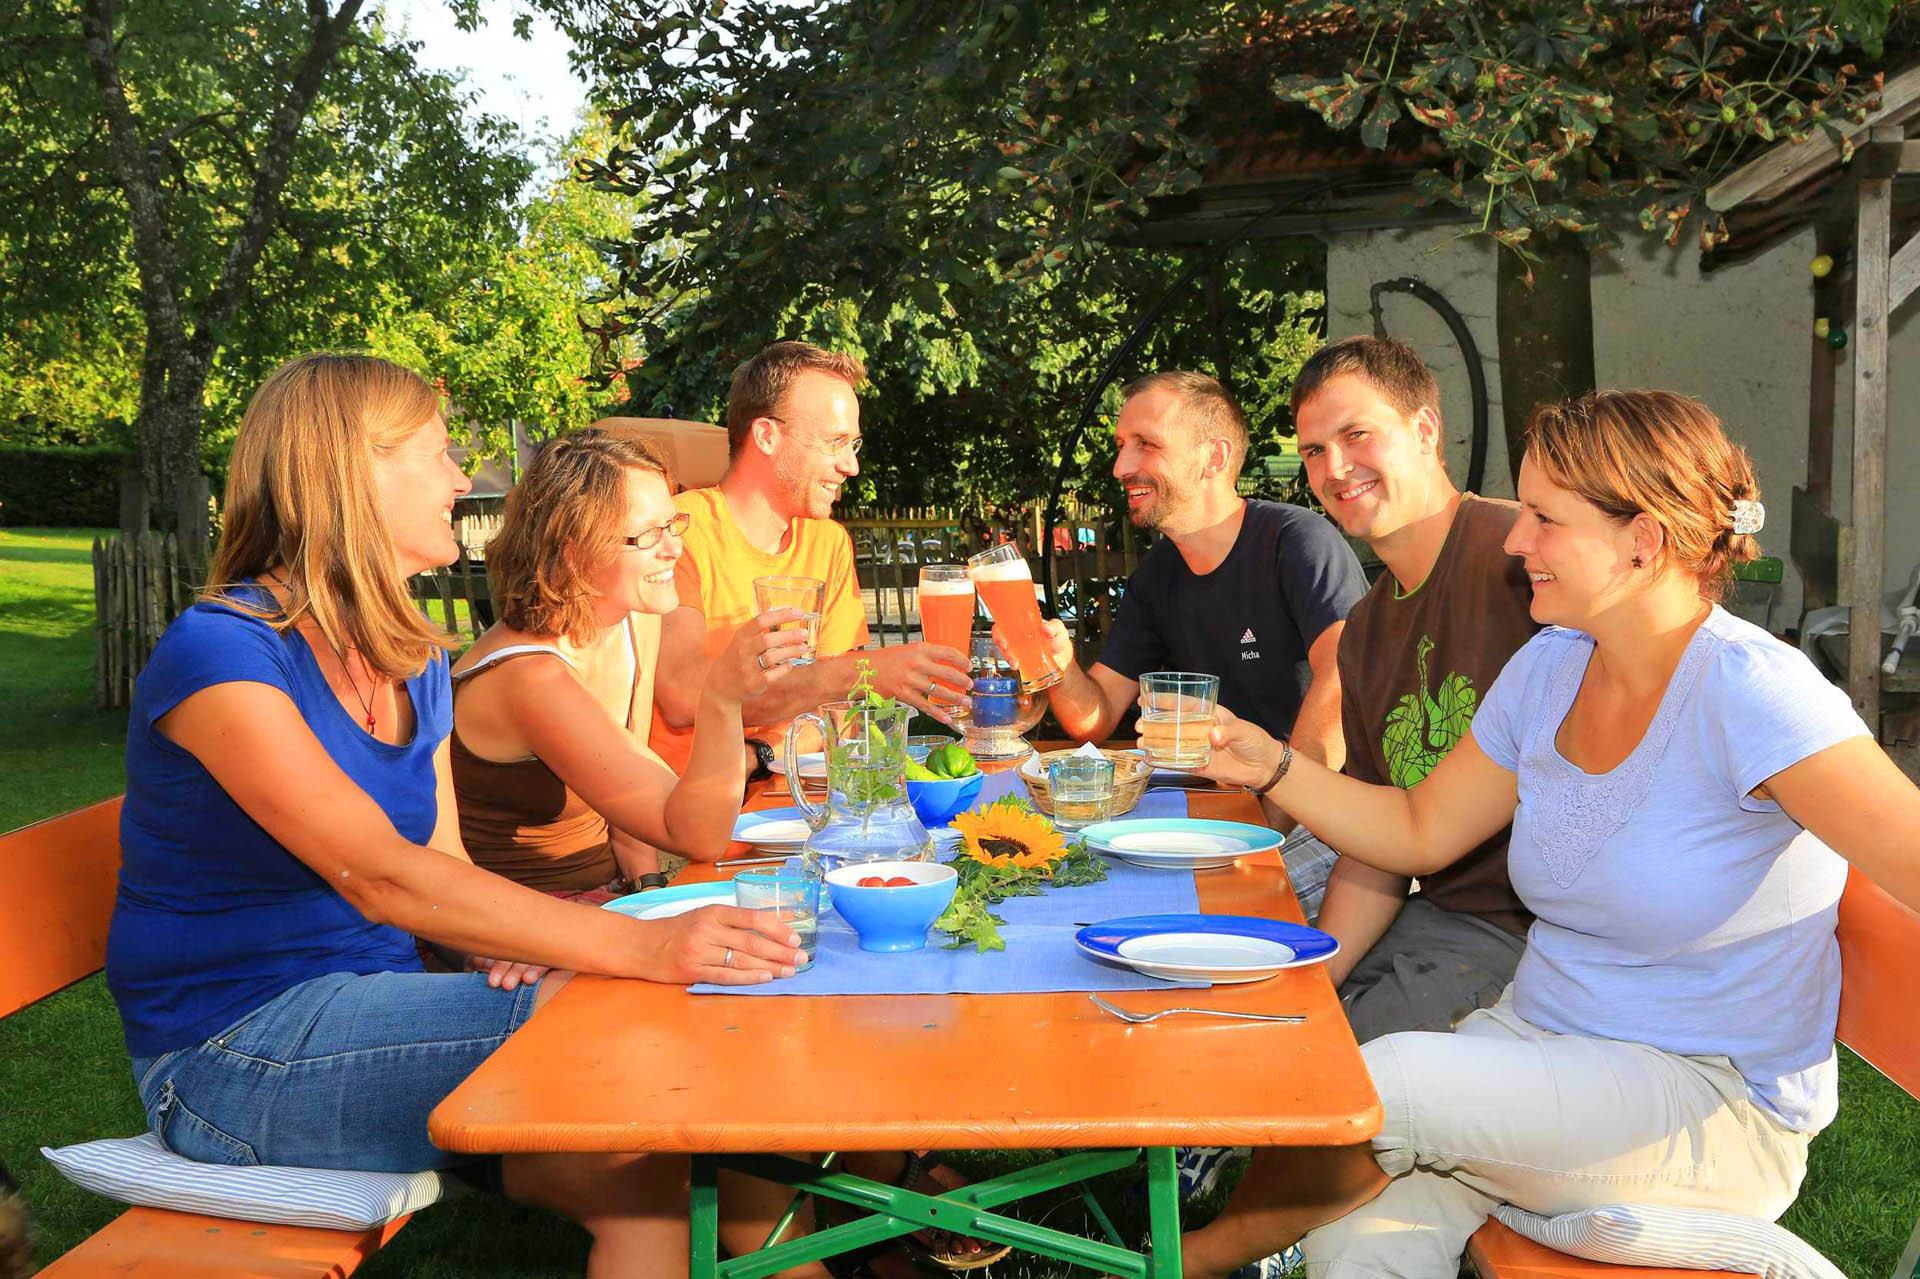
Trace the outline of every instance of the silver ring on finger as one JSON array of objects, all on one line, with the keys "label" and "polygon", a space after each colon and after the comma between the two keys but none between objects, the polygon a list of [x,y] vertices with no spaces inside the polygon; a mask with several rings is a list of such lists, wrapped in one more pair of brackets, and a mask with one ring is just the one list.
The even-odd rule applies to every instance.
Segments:
[{"label": "silver ring on finger", "polygon": [[731,967],[734,954],[734,948],[728,947],[725,951],[723,959],[723,967]]},{"label": "silver ring on finger", "polygon": [[756,656],[756,663],[760,669],[764,670],[768,669],[765,659],[767,654],[764,651]]}]

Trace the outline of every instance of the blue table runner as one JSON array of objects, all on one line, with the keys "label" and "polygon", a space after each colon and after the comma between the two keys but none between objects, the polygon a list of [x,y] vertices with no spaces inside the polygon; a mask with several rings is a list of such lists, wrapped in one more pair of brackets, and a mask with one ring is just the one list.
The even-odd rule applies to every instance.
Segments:
[{"label": "blue table runner", "polygon": [[[1127,915],[1198,912],[1198,898],[1192,872],[1149,870],[1108,858],[1109,876],[1103,883],[1043,891],[1039,896],[1009,898],[991,909],[1005,921],[1000,930],[1007,949],[978,953],[970,946],[947,950],[945,933],[931,932],[926,950],[883,954],[859,950],[856,936],[836,912],[820,917],[816,964],[794,977],[750,986],[693,985],[693,994],[790,995],[1004,993],[1162,989],[1208,983],[1171,983],[1092,959],[1075,947],[1073,935],[1084,924]],[[1149,791],[1128,817],[1186,817],[1185,793]],[[1023,784],[1009,771],[989,776],[977,803],[982,806],[1006,794],[1026,794]],[[936,855],[950,861],[956,846],[948,840]]]}]

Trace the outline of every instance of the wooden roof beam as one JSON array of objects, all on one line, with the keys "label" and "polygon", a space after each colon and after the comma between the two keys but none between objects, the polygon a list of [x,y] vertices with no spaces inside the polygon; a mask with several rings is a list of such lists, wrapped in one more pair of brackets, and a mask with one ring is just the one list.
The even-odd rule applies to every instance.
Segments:
[{"label": "wooden roof beam", "polygon": [[[1708,188],[1706,199],[1708,209],[1724,213],[1748,202],[1772,200],[1839,162],[1842,147],[1821,130],[1801,142],[1773,147]],[[1876,126],[1900,125],[1920,113],[1920,64],[1889,77],[1883,87],[1881,107],[1859,125],[1844,123],[1838,126],[1843,136],[1856,140]]]}]

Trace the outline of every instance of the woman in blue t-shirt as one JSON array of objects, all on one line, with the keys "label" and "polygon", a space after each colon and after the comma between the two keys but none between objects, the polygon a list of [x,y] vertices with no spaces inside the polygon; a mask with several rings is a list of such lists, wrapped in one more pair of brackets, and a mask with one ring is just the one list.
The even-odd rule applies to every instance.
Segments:
[{"label": "woman in blue t-shirt", "polygon": [[[130,721],[122,866],[106,964],[150,1125],[175,1153],[207,1162],[401,1171],[458,1163],[427,1141],[427,1114],[575,970],[674,982],[756,982],[792,974],[799,939],[769,915],[720,906],[653,923],[554,899],[473,866],[460,844],[449,775],[447,640],[411,604],[408,577],[456,558],[451,506],[471,486],[451,457],[436,394],[416,374],[369,356],[308,355],[281,367],[253,397],[236,441],[212,589],[169,628],[138,680]],[[506,1158],[500,1170],[506,1193],[575,1215],[595,1234],[595,1266],[650,1273],[687,1252],[684,1159],[552,1155]],[[709,688],[738,722],[740,702],[763,686],[766,673],[752,660],[729,667]],[[423,972],[415,937],[476,957],[465,974]],[[778,1207],[761,1195],[730,1227],[738,1246],[755,1246]]]},{"label": "woman in blue t-shirt", "polygon": [[[1343,854],[1405,877],[1434,873],[1511,821],[1509,875],[1536,920],[1514,979],[1498,1006],[1468,1015],[1451,1034],[1391,1034],[1362,1049],[1386,1117],[1371,1149],[1260,1153],[1220,1220],[1187,1238],[1187,1273],[1214,1276],[1300,1240],[1313,1273],[1453,1277],[1467,1239],[1502,1202],[1547,1215],[1625,1202],[1713,1210],[1772,1220],[1791,1203],[1804,1172],[1807,1142],[1836,1112],[1834,1033],[1841,981],[1835,925],[1850,862],[1908,905],[1920,905],[1920,794],[1877,746],[1847,700],[1796,650],[1717,607],[1732,564],[1755,557],[1762,512],[1750,464],[1702,404],[1665,392],[1603,392],[1535,411],[1517,487],[1523,510],[1506,544],[1532,576],[1534,619],[1549,625],[1504,668],[1457,746],[1413,789],[1371,786],[1331,773],[1223,712],[1208,775],[1266,793]],[[1435,703],[1410,709],[1435,719],[1449,710]]]}]

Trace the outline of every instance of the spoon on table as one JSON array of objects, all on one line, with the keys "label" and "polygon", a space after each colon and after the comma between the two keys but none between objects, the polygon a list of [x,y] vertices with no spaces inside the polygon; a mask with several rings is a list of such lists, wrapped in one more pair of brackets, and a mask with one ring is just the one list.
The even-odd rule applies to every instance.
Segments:
[{"label": "spoon on table", "polygon": [[1128,1023],[1137,1024],[1149,1023],[1173,1014],[1193,1014],[1241,1020],[1290,1024],[1304,1024],[1306,1016],[1266,1014],[1188,1007],[1180,1007],[1148,1013],[1135,1012],[1118,1007],[1094,993],[1089,999],[1104,1011]]}]

